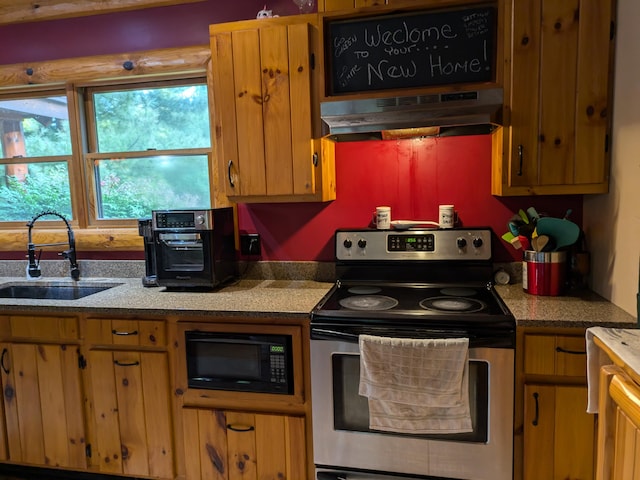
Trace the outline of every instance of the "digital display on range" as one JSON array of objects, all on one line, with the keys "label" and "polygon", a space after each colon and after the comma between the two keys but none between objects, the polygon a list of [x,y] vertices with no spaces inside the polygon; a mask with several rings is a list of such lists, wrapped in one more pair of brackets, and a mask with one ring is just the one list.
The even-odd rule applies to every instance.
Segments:
[{"label": "digital display on range", "polygon": [[423,234],[419,235],[388,235],[388,250],[392,252],[417,251],[435,251],[435,238],[433,234]]}]

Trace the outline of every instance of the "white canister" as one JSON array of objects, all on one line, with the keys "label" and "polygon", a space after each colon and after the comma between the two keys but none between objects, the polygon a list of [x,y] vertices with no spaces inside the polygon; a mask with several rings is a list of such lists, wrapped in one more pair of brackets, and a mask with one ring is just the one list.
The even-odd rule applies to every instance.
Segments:
[{"label": "white canister", "polygon": [[440,228],[453,228],[455,223],[455,214],[454,205],[439,205],[439,219],[438,221]]},{"label": "white canister", "polygon": [[374,222],[377,229],[384,229],[386,230],[391,228],[391,208],[388,206],[377,206],[374,216]]}]

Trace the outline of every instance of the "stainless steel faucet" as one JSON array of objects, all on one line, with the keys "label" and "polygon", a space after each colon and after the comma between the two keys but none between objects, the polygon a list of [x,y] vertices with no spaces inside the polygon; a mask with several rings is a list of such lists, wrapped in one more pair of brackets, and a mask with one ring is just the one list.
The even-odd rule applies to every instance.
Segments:
[{"label": "stainless steel faucet", "polygon": [[37,278],[41,276],[40,261],[39,256],[36,260],[36,247],[67,245],[64,243],[57,243],[35,244],[32,241],[32,229],[35,222],[41,217],[49,215],[57,216],[64,222],[67,228],[68,236],[68,249],[58,254],[70,261],[70,273],[73,280],[78,280],[80,275],[80,271],[77,263],[74,234],[72,229],[69,223],[65,217],[57,212],[53,211],[44,211],[35,216],[27,223],[28,231],[28,261],[27,276],[31,278]]}]

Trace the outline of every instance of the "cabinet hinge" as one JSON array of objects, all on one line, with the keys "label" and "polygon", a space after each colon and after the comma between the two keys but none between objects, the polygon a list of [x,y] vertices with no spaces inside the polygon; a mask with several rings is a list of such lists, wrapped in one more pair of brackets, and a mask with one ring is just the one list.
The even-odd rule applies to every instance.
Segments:
[{"label": "cabinet hinge", "polygon": [[91,444],[87,444],[85,448],[85,453],[86,457],[91,458],[92,454],[92,451]]},{"label": "cabinet hinge", "polygon": [[315,68],[315,54],[313,53],[311,53],[310,58],[310,67],[313,71]]},{"label": "cabinet hinge", "polygon": [[82,354],[79,354],[78,357],[78,367],[81,369],[85,369],[87,365],[87,362],[85,358]]},{"label": "cabinet hinge", "polygon": [[609,134],[606,134],[605,136],[605,140],[604,149],[605,153],[608,153],[609,151]]}]

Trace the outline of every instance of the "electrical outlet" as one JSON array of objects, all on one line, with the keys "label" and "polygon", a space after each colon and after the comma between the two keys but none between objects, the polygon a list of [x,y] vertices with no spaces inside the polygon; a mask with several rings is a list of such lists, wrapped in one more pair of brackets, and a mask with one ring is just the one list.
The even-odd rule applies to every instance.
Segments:
[{"label": "electrical outlet", "polygon": [[245,255],[255,256],[261,254],[260,234],[240,234],[240,254]]}]

